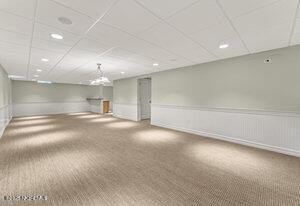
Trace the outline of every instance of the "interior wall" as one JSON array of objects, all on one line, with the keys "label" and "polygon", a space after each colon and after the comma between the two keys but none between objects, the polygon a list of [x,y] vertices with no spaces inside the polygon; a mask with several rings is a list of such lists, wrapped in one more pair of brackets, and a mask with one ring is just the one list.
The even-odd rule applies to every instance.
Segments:
[{"label": "interior wall", "polygon": [[103,86],[103,96],[104,100],[106,100],[110,102],[110,111],[113,112],[113,87],[111,86]]},{"label": "interior wall", "polygon": [[[153,74],[153,103],[161,105],[169,105],[193,107],[218,108],[262,110],[267,111],[283,111],[300,112],[300,95],[299,91],[300,85],[300,71],[299,69],[300,61],[299,57],[300,53],[300,47],[293,47],[279,50],[229,59],[221,61],[193,66],[182,69],[170,70]],[[266,58],[272,59],[271,63],[263,63]]]},{"label": "interior wall", "polygon": [[[24,81],[12,81],[12,91],[13,113],[14,116],[24,116],[46,114],[54,114],[74,112],[91,111],[91,104],[85,98],[95,98],[102,97],[103,93],[102,87],[101,85],[97,86],[77,85],[73,84],[60,84],[56,83],[50,84],[40,84],[36,82]],[[97,106],[100,107],[100,104]]]},{"label": "interior wall", "polygon": [[7,74],[3,67],[0,64],[0,137],[1,137],[5,128],[9,122],[12,116],[11,107],[11,80],[9,79]]},{"label": "interior wall", "polygon": [[128,119],[136,121],[138,120],[138,108],[137,79],[139,78],[133,77],[135,78],[130,78],[118,80],[116,80],[112,83],[114,84],[113,89],[113,97],[114,101],[113,105],[114,111],[114,116],[121,118]]},{"label": "interior wall", "polygon": [[[300,107],[299,103],[300,97],[298,90],[300,86],[300,72],[299,68],[300,62],[300,45],[256,54],[243,56],[224,60],[171,70],[154,73],[150,75],[152,79],[152,87],[151,124],[166,127],[244,144],[298,156],[300,155],[300,142],[299,138],[300,132]],[[114,82],[114,99],[123,104],[119,109],[122,117],[131,119],[125,116],[131,111],[137,110],[137,104],[136,81],[138,77],[134,77]],[[265,64],[264,59],[271,59],[271,63]]]}]

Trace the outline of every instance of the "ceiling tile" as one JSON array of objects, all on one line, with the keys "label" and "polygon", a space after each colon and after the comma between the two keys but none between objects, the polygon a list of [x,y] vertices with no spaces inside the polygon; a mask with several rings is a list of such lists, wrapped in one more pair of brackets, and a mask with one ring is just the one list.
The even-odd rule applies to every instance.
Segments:
[{"label": "ceiling tile", "polygon": [[[45,76],[45,80],[57,82],[57,79],[61,78],[60,79],[62,80],[64,80],[62,79],[66,76],[63,76],[67,73],[66,72],[63,68],[58,67],[54,69],[50,72],[45,73],[48,75]],[[60,81],[63,82],[64,82],[64,81]]]},{"label": "ceiling tile", "polygon": [[18,33],[12,32],[6,30],[0,29],[0,41],[4,41],[9,43],[13,43],[23,45],[29,47],[30,43],[30,35],[26,35]]},{"label": "ceiling tile", "polygon": [[233,28],[232,27],[227,21],[226,23],[220,24],[215,25],[206,29],[205,29],[189,34],[189,36],[201,44],[205,46],[213,44],[219,44],[224,43],[223,40],[234,37],[237,35]]},{"label": "ceiling tile", "polygon": [[216,60],[216,57],[208,52],[204,49],[203,48],[198,46],[198,47],[182,49],[180,52],[177,52],[182,56],[192,61],[193,61],[194,64],[198,64],[206,62],[210,62],[211,61]]},{"label": "ceiling tile", "polygon": [[165,18],[170,16],[180,10],[199,0],[163,0],[165,1],[157,0],[136,0],[142,4],[157,15],[162,18]]},{"label": "ceiling tile", "polygon": [[80,41],[76,46],[76,48],[99,54],[100,54],[111,48],[110,46],[106,45],[90,39],[86,38],[85,38],[81,40]]},{"label": "ceiling tile", "polygon": [[[29,71],[32,72],[34,72],[38,74],[44,74],[42,75],[47,74],[47,72],[52,68],[48,67],[43,67],[36,65],[31,64],[29,67]],[[37,72],[37,69],[43,70],[41,72]]]},{"label": "ceiling tile", "polygon": [[[38,71],[36,70],[41,68],[37,66],[31,66],[28,73],[28,79],[46,80],[47,80],[47,70],[44,69],[40,72],[36,72]],[[39,76],[36,76],[37,75]]]},{"label": "ceiling tile", "polygon": [[[94,19],[80,13],[76,12],[73,10],[61,5],[49,0],[42,0],[44,1],[39,1],[37,15],[37,21],[60,29],[78,34],[84,34],[93,23],[94,23]],[[71,20],[73,24],[69,25],[61,23],[58,19],[60,17],[65,17]]]},{"label": "ceiling tile", "polygon": [[84,61],[84,59],[83,58],[79,59],[77,57],[68,55],[66,57],[62,59],[58,65],[54,68],[54,71],[60,70],[61,71],[68,72],[73,70],[80,66],[89,61],[89,60]]},{"label": "ceiling tile", "polygon": [[291,45],[296,45],[300,44],[300,33],[294,33],[291,43]]},{"label": "ceiling tile", "polygon": [[97,19],[102,16],[109,7],[113,4],[114,0],[84,0],[86,1],[78,0],[55,0],[55,1],[64,5],[80,12],[95,19]]},{"label": "ceiling tile", "polygon": [[91,51],[84,50],[78,47],[78,44],[76,47],[72,48],[72,49],[68,54],[68,56],[72,56],[77,58],[80,59],[84,60],[96,58],[96,57],[100,55],[99,54]]},{"label": "ceiling tile", "polygon": [[[37,23],[38,24],[35,24],[34,34],[34,38],[39,39],[50,41],[56,43],[65,45],[72,46],[80,40],[80,36],[76,35],[72,33],[60,30],[56,28],[52,27]],[[52,33],[62,35],[64,38],[61,40],[54,39],[49,35],[54,34]]]},{"label": "ceiling tile", "polygon": [[58,70],[56,69],[67,71],[65,72],[71,71],[85,64],[86,64],[96,58],[99,54],[92,52],[87,51],[79,49],[76,47],[75,47],[62,59],[56,67],[55,70]]},{"label": "ceiling tile", "polygon": [[34,48],[45,50],[53,52],[62,53],[66,53],[72,47],[63,44],[59,44],[59,42],[48,41],[40,39],[33,39],[32,46]]},{"label": "ceiling tile", "polygon": [[[44,70],[39,75],[39,79],[56,81],[63,83],[79,83],[79,81],[89,84],[88,80],[97,78],[96,63],[103,64],[105,75],[111,80],[155,72],[242,55],[248,53],[243,43],[247,45],[248,49],[253,53],[287,46],[298,1],[294,0],[188,0],[166,0],[162,1],[154,0],[85,0],[0,0],[0,62],[9,74],[26,76],[29,56],[35,1],[38,1],[37,20],[35,24],[30,65],[28,70],[30,78],[34,78],[37,68]],[[296,21],[296,25],[292,39],[291,45],[300,44],[300,18]],[[67,17],[74,23],[69,26],[58,21],[58,17]],[[108,11],[107,15],[87,32],[87,31],[105,11]],[[53,32],[64,36],[63,40],[56,40],[50,37]],[[239,33],[238,35],[223,13],[222,7]],[[220,44],[230,44],[227,49],[219,49]],[[50,62],[42,62],[40,58],[47,58]],[[153,63],[159,63],[158,67],[153,67]],[[108,10],[114,1],[116,4]]]},{"label": "ceiling tile", "polygon": [[[39,67],[46,68],[53,67],[63,56],[64,55],[63,53],[59,53],[46,50],[43,49],[33,48],[31,50],[31,61],[30,61],[32,65],[41,66]],[[49,60],[50,61],[46,62],[40,60],[44,58]]]},{"label": "ceiling tile", "polygon": [[108,14],[105,15],[101,21],[103,22],[114,26],[130,33],[134,34],[141,31],[145,30],[159,21],[159,19],[153,15],[148,11],[138,4],[132,0],[122,0],[117,3]]},{"label": "ceiling tile", "polygon": [[300,44],[300,18],[299,18],[297,19],[296,19],[294,31],[293,36],[292,34],[291,45],[293,45]]},{"label": "ceiling tile", "polygon": [[0,40],[0,63],[4,62],[5,60],[13,62],[27,62],[28,60],[29,51],[29,47],[21,45],[4,42],[1,42]]},{"label": "ceiling tile", "polygon": [[175,53],[182,50],[187,49],[198,47],[199,45],[182,34],[172,27],[165,23],[159,23],[147,30],[137,35],[139,36],[139,37],[159,46]]},{"label": "ceiling tile", "polygon": [[132,37],[131,39],[127,40],[127,42],[122,45],[121,48],[123,48],[132,52],[141,54],[142,55],[146,57],[158,60],[162,62],[168,63],[171,62],[172,59],[176,59],[179,61],[177,62],[179,65],[179,62],[184,63],[192,63],[187,60],[183,59],[174,54],[171,53],[163,49],[151,44],[146,42],[143,40],[136,38]]},{"label": "ceiling tile", "polygon": [[118,46],[123,43],[127,41],[129,39],[133,37],[125,32],[124,32],[105,24],[99,22],[88,32],[87,36],[98,41],[99,42],[107,44],[113,46]]},{"label": "ceiling tile", "polygon": [[242,38],[247,45],[251,52],[259,52],[273,49],[280,48],[288,46],[289,42],[289,40],[290,32],[292,28],[292,24],[290,23],[287,23],[283,24],[277,25],[270,27],[254,32],[242,35]]},{"label": "ceiling tile", "polygon": [[224,40],[220,43],[223,44],[228,44],[229,46],[228,48],[224,49],[220,49],[219,46],[220,45],[219,42],[212,42],[211,45],[206,45],[210,51],[216,55],[219,59],[229,58],[231,57],[244,55],[249,54],[249,53],[238,36],[233,37],[228,39],[222,39]]},{"label": "ceiling tile", "polygon": [[21,45],[8,43],[6,42],[0,42],[0,63],[10,75],[26,76],[28,60],[29,58],[29,47]]},{"label": "ceiling tile", "polygon": [[167,19],[168,22],[175,26],[182,31],[187,34],[193,33],[206,28],[214,25],[217,24],[225,23],[226,19],[221,10],[215,1],[209,0],[202,0],[192,6],[177,13],[173,16]]},{"label": "ceiling tile", "polygon": [[126,59],[130,58],[137,55],[138,54],[122,49],[117,47],[117,48],[114,49],[107,54],[108,55],[112,56],[116,58],[123,59],[123,60]]},{"label": "ceiling tile", "polygon": [[219,1],[223,7],[229,17],[229,18],[233,19],[244,14],[252,12],[258,9],[269,5],[275,2],[278,2],[279,0],[235,0],[219,0]]},{"label": "ceiling tile", "polygon": [[[239,56],[248,53],[247,50],[230,24],[226,22],[225,24],[220,24],[210,27],[207,29],[201,30],[192,34],[190,34],[190,36],[219,58],[231,57],[235,55]],[[226,49],[219,49],[219,46],[223,44],[227,44],[230,46]]]},{"label": "ceiling tile", "polygon": [[26,77],[27,69],[26,71],[27,66],[27,62],[10,62],[5,61],[1,62],[1,65],[5,68],[6,72],[10,75],[14,75],[22,77],[25,79],[26,79]]},{"label": "ceiling tile", "polygon": [[33,19],[34,15],[34,12],[37,0],[1,0],[0,3],[0,7],[2,11],[4,11],[8,12],[28,18]]},{"label": "ceiling tile", "polygon": [[32,31],[33,22],[29,20],[25,19],[21,17],[10,14],[3,12],[0,11],[0,28],[3,29],[13,32],[17,32],[18,33],[27,35],[31,35]]},{"label": "ceiling tile", "polygon": [[245,15],[239,17],[234,20],[233,22],[236,28],[241,35],[258,31],[264,30],[269,27],[282,24],[291,22],[293,21],[297,5],[298,0],[282,0],[271,5],[257,10]]}]

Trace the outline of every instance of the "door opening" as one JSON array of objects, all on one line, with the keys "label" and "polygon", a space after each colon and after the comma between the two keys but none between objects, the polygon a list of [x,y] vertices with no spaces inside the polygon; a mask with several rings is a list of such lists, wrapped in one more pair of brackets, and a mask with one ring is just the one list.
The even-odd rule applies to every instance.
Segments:
[{"label": "door opening", "polygon": [[146,78],[142,79],[139,79],[138,86],[139,84],[139,90],[138,88],[139,94],[139,120],[151,119],[151,78]]}]

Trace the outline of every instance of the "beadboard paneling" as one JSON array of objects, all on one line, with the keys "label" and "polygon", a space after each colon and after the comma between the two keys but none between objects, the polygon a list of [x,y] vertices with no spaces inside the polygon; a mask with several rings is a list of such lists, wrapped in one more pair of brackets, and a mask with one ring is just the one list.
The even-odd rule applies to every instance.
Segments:
[{"label": "beadboard paneling", "polygon": [[220,109],[198,108],[194,108],[175,106],[152,105],[152,115],[151,124],[206,136],[256,147],[287,154],[296,156],[300,156],[299,147],[300,149],[300,115],[295,113],[272,112],[264,111],[258,111],[243,109]]}]

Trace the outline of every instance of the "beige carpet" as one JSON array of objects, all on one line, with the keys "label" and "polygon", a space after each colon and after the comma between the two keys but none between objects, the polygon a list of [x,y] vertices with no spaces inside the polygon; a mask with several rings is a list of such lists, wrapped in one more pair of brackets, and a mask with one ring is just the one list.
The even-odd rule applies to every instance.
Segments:
[{"label": "beige carpet", "polygon": [[[0,140],[0,205],[54,205],[73,206],[108,205],[115,206],[180,205],[252,205],[263,205],[274,206],[279,205],[300,206],[300,158],[288,156],[211,139],[152,126],[147,122],[138,123],[90,113],[79,113],[77,114],[40,116],[19,118],[14,118],[5,131],[4,135]],[[11,196],[24,195],[46,195],[49,200],[4,200],[4,196]]]}]

